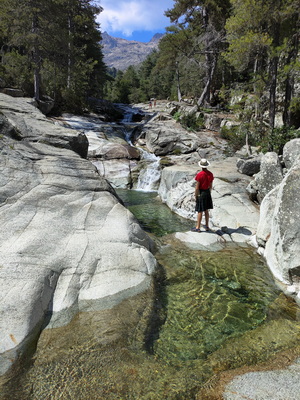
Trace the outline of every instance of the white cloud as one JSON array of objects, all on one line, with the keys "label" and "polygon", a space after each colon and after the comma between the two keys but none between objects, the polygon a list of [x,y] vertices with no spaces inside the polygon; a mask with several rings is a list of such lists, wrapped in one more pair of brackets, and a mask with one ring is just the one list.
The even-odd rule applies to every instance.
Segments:
[{"label": "white cloud", "polygon": [[104,10],[98,17],[98,21],[100,24],[101,31],[106,31],[110,33],[117,32],[123,32],[124,35],[129,36],[131,35],[133,31],[142,30],[146,30],[151,31],[164,29],[166,26],[170,25],[169,19],[164,16],[164,12],[168,9],[173,7],[174,3],[173,0],[128,0],[130,1],[122,0],[101,0],[100,3]]}]

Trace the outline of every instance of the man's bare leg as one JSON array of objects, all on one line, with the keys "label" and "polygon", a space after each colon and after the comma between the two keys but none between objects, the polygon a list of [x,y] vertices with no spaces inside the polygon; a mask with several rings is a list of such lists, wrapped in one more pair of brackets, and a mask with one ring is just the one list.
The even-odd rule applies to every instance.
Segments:
[{"label": "man's bare leg", "polygon": [[209,228],[209,210],[205,210],[205,216],[206,230],[210,229]]},{"label": "man's bare leg", "polygon": [[202,212],[198,212],[197,221],[196,229],[200,229],[201,227],[202,216]]}]

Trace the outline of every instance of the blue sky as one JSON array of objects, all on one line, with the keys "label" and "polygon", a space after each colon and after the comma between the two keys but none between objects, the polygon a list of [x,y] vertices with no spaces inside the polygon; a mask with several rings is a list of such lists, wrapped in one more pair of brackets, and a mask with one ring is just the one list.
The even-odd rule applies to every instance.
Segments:
[{"label": "blue sky", "polygon": [[164,12],[168,9],[173,8],[174,0],[100,0],[100,4],[104,9],[102,13],[98,16],[97,20],[100,24],[100,28],[102,32],[106,31],[110,36],[123,38],[129,40],[137,40],[143,42],[149,42],[155,33],[165,33],[165,27],[170,26],[170,20],[164,16]]}]

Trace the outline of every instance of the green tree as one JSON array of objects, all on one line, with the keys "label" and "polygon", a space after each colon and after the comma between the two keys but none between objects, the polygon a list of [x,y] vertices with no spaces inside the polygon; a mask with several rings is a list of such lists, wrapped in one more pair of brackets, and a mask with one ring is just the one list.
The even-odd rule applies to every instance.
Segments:
[{"label": "green tree", "polygon": [[[101,7],[96,7],[91,0],[0,0],[1,10],[1,17],[0,28],[2,44],[5,48],[5,52],[2,51],[2,66],[7,80],[22,87],[28,94],[28,75],[24,73],[19,75],[24,77],[23,83],[15,78],[15,70],[25,66],[24,71],[31,71],[32,75],[31,82],[34,88],[33,95],[38,101],[44,93],[53,96],[55,100],[65,107],[83,109],[87,96],[101,95],[106,77],[106,69],[100,44],[101,36],[98,25],[95,20],[96,15],[102,11]],[[16,61],[19,65],[12,66],[12,61]]]},{"label": "green tree", "polygon": [[[232,0],[232,15],[227,21],[226,26],[229,48],[225,57],[236,69],[243,71],[252,69],[255,85],[260,79],[264,84],[263,90],[268,89],[269,94],[268,98],[269,124],[271,137],[274,130],[275,116],[277,109],[276,98],[278,90],[284,81],[286,86],[283,117],[288,123],[288,111],[293,93],[294,77],[296,72],[299,40],[299,3],[294,0],[288,0],[284,2],[280,0],[269,0],[265,1],[257,0]],[[254,93],[257,87],[253,85]],[[262,85],[258,85],[260,89]]]},{"label": "green tree", "polygon": [[228,0],[175,0],[174,7],[165,13],[176,26],[168,30],[174,35],[174,38],[168,37],[171,41],[170,45],[177,49],[177,57],[176,61],[180,64],[180,56],[187,60],[192,64],[197,65],[199,69],[198,74],[203,76],[204,84],[201,95],[198,98],[198,104],[202,105],[206,103],[210,103],[212,91],[215,89],[212,87],[220,52],[223,47],[224,31],[224,26],[230,9]]}]

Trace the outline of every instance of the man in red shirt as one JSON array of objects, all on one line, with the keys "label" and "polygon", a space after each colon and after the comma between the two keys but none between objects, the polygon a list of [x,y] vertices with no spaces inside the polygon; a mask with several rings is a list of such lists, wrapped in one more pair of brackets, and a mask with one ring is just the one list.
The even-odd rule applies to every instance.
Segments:
[{"label": "man in red shirt", "polygon": [[211,164],[205,159],[201,159],[199,163],[198,163],[201,168],[202,166],[202,171],[196,174],[195,180],[197,181],[195,191],[196,204],[195,211],[198,212],[197,220],[197,224],[195,228],[192,228],[192,231],[196,232],[200,232],[201,223],[202,219],[203,211],[205,214],[205,230],[209,232],[209,209],[213,209],[213,204],[211,196],[212,183],[214,178],[213,174],[206,169]]}]

